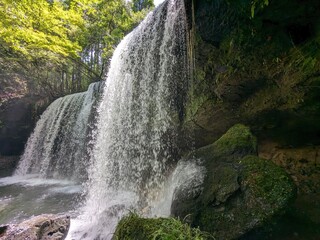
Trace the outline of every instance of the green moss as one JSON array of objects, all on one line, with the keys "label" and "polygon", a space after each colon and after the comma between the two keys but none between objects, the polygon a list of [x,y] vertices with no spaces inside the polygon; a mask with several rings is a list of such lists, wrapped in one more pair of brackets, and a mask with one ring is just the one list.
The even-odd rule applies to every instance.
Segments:
[{"label": "green moss", "polygon": [[[236,239],[242,235],[273,220],[276,217],[286,211],[295,196],[295,187],[292,180],[284,170],[270,161],[263,160],[256,156],[251,156],[251,154],[256,154],[257,140],[252,134],[249,128],[241,124],[236,124],[231,128],[213,144],[197,149],[188,155],[186,159],[201,159],[207,171],[203,184],[203,190],[200,196],[195,200],[189,202],[186,210],[178,209],[182,214],[175,215],[182,218],[191,213],[193,226],[199,226],[201,230],[209,232],[213,234],[219,239]],[[195,207],[189,208],[192,203]],[[183,202],[179,205],[182,206]]]},{"label": "green moss", "polygon": [[210,175],[210,184],[206,185],[205,186],[205,191],[203,194],[202,199],[202,203],[206,205],[210,205],[213,201],[217,204],[224,202],[240,187],[237,180],[238,176],[238,174],[236,170],[231,166],[227,165],[223,166],[215,166],[216,169],[215,174]]},{"label": "green moss", "polygon": [[225,159],[229,158],[231,160],[241,158],[247,155],[251,154],[255,154],[257,151],[257,140],[252,134],[249,128],[241,124],[237,124],[232,127],[214,143],[198,149],[190,153],[185,157],[189,158],[193,157],[196,158],[200,158],[204,160],[208,160],[207,163],[213,163],[210,159],[221,158]]},{"label": "green moss", "polygon": [[[211,187],[204,191],[213,191],[213,194],[204,193],[203,197],[210,197],[214,201],[210,204],[209,199],[205,199],[203,207],[199,212],[196,223],[203,230],[213,233],[221,239],[232,239],[238,237],[245,232],[263,225],[272,221],[277,216],[285,212],[290,205],[295,196],[295,187],[293,182],[285,171],[271,162],[258,158],[260,157],[248,155],[239,161],[239,167],[238,178],[240,186],[237,185],[237,180],[233,179],[237,177],[237,170],[229,171],[225,171],[220,167],[215,174],[219,180],[212,178],[211,184],[213,187],[217,184],[229,191],[222,196],[228,196],[228,199],[223,199],[222,204],[215,201],[219,198],[219,192],[215,191]],[[226,174],[230,176],[219,177],[220,171],[222,176]],[[233,169],[230,165],[228,170]]]},{"label": "green moss", "polygon": [[237,151],[241,151],[242,152],[247,151],[252,153],[256,152],[257,144],[256,138],[251,133],[249,128],[241,124],[237,124],[232,127],[220,138],[214,143],[215,149],[216,152],[220,154],[233,153]]},{"label": "green moss", "polygon": [[173,218],[156,218],[152,219],[146,218],[141,218],[136,214],[132,214],[132,213],[120,220],[113,238],[115,240],[198,240],[213,239],[213,237],[208,234],[202,232],[198,229],[189,227],[191,226],[185,224],[178,220]]},{"label": "green moss", "polygon": [[195,96],[197,97],[191,96],[191,98],[192,100],[188,102],[186,109],[186,113],[185,122],[191,121],[194,117],[194,116],[197,112],[200,107],[208,100],[208,96],[204,95],[206,94],[201,94],[199,95]]},{"label": "green moss", "polygon": [[243,179],[246,186],[250,188],[253,194],[256,199],[261,199],[271,206],[281,207],[286,205],[288,201],[292,200],[295,195],[295,188],[294,184],[292,180],[284,170],[276,165],[270,161],[264,160],[256,156],[246,156],[239,162],[244,166]]}]

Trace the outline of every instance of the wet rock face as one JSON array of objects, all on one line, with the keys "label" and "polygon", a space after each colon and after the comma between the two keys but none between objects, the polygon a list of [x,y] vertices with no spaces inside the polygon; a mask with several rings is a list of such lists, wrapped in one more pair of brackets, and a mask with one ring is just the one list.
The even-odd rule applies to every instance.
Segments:
[{"label": "wet rock face", "polygon": [[9,176],[13,173],[14,169],[17,164],[19,160],[19,156],[0,156],[0,177],[4,177]]},{"label": "wet rock face", "polygon": [[[312,29],[318,29],[319,2],[315,1],[301,1],[297,0],[273,2],[256,16],[256,25],[248,17],[241,14],[238,4],[246,5],[250,1],[199,0],[195,1],[185,0],[189,22],[192,15],[195,24],[192,29],[195,34],[194,49],[193,53],[195,64],[193,76],[193,98],[186,111],[192,113],[185,121],[185,130],[192,129],[196,140],[196,147],[201,147],[209,144],[216,140],[229,128],[237,122],[242,122],[249,126],[260,139],[269,137],[284,144],[296,146],[319,145],[320,126],[319,91],[314,86],[319,86],[319,64],[311,68],[310,73],[301,65],[296,65],[286,59],[294,59],[294,48],[292,42],[299,44],[311,45],[316,31],[308,31]],[[316,50],[310,50],[311,54],[304,50],[305,56],[304,64],[312,57]],[[272,59],[280,55],[285,57],[280,59],[283,64],[274,64]],[[250,39],[248,28],[255,29],[256,33],[254,39]]]},{"label": "wet rock face", "polygon": [[[285,210],[290,202],[295,197],[295,187],[292,181],[285,171],[271,162],[258,158],[256,149],[257,145],[256,140],[247,127],[237,124],[228,131],[222,137],[212,144],[194,151],[187,158],[191,158],[201,159],[208,172],[203,184],[203,189],[201,193],[197,195],[190,195],[189,199],[186,195],[181,194],[182,198],[177,197],[173,200],[171,211],[173,215],[183,220],[187,215],[192,225],[199,226],[201,230],[212,233],[218,239],[232,239],[237,238],[253,229],[260,226]],[[175,191],[182,191],[180,188]]]},{"label": "wet rock face", "polygon": [[48,104],[47,99],[39,97],[34,97],[24,96],[26,97],[10,99],[5,103],[0,106],[0,155],[17,155],[21,154],[24,148],[24,145],[32,131],[38,117]]},{"label": "wet rock face", "polygon": [[0,226],[0,240],[23,240],[27,239],[32,240],[63,240],[67,235],[70,225],[70,216],[63,216],[44,214],[32,218],[21,223],[21,224]]},{"label": "wet rock face", "polygon": [[320,146],[313,146],[294,148],[285,147],[281,147],[278,143],[265,141],[259,144],[259,156],[260,156],[273,162],[277,165],[283,167],[286,171],[292,178],[296,184],[298,188],[298,192],[300,195],[311,194],[320,194]]},{"label": "wet rock face", "polygon": [[[210,1],[206,0],[198,0],[194,2],[194,13],[197,30],[200,36],[206,41],[218,47],[224,37],[230,33],[231,26],[235,25],[237,21],[236,13],[235,15],[232,9],[228,6],[228,2],[221,0]],[[192,0],[185,0],[188,6]]]},{"label": "wet rock face", "polygon": [[207,234],[202,232],[196,228],[192,228],[187,224],[181,222],[180,220],[172,218],[143,218],[132,213],[122,218],[118,224],[112,239],[115,240],[152,240],[157,239],[161,240],[168,239],[189,239],[187,240],[196,239],[200,240],[213,239]]}]

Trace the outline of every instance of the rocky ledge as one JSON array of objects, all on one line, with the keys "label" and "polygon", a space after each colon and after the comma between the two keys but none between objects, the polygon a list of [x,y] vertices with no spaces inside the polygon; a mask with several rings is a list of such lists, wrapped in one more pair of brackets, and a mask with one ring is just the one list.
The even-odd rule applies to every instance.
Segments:
[{"label": "rocky ledge", "polygon": [[25,239],[32,240],[62,240],[66,238],[70,225],[70,217],[65,215],[61,216],[61,215],[45,214],[33,217],[19,224],[1,225],[0,228],[0,240],[27,240]]}]

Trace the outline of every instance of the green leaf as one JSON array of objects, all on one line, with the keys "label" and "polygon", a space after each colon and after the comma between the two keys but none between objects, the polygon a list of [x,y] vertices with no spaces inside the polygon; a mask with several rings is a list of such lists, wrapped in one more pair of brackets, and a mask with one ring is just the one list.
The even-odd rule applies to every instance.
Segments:
[{"label": "green leaf", "polygon": [[251,7],[251,18],[254,18],[255,12],[255,4],[252,4]]}]

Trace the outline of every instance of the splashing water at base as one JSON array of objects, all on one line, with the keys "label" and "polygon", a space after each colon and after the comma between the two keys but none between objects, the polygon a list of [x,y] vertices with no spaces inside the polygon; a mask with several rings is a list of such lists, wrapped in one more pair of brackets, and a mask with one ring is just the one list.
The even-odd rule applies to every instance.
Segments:
[{"label": "splashing water at base", "polygon": [[13,223],[18,223],[32,216],[47,213],[59,214],[61,213],[68,214],[74,217],[78,214],[73,210],[78,208],[77,199],[81,198],[82,186],[74,182],[66,180],[49,179],[45,179],[36,174],[28,174],[23,176],[15,176],[0,178],[0,224]]}]

